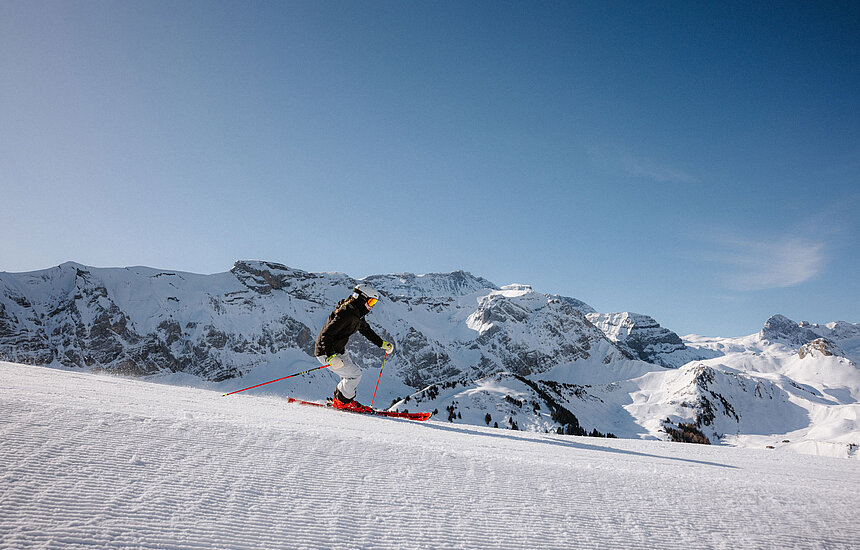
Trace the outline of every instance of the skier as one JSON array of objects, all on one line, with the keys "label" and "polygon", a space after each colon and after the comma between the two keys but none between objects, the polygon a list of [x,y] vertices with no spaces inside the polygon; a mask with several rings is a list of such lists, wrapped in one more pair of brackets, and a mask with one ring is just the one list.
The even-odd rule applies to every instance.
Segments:
[{"label": "skier", "polygon": [[371,408],[361,404],[356,399],[356,390],[362,375],[361,370],[344,351],[350,336],[358,331],[373,343],[388,353],[392,353],[394,348],[393,344],[382,340],[372,329],[364,318],[379,300],[379,293],[369,284],[362,283],[355,286],[351,296],[338,302],[336,309],[329,315],[326,323],[318,335],[315,346],[315,355],[322,364],[328,364],[331,370],[342,378],[334,390],[333,407],[361,412],[369,412]]}]

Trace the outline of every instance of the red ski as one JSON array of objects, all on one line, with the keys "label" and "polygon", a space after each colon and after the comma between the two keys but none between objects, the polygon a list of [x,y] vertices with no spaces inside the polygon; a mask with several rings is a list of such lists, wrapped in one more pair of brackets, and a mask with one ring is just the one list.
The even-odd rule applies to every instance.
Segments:
[{"label": "red ski", "polygon": [[[352,412],[356,414],[364,414],[397,418],[403,418],[418,421],[426,421],[431,417],[432,413],[428,412],[418,412],[416,413],[404,412],[384,411],[375,409],[365,413],[354,411],[345,411],[348,412]],[[334,410],[342,410],[340,409],[335,409],[329,404],[325,404],[297,399],[291,397],[287,399],[289,403],[297,403],[302,405],[306,405],[333,409]]]}]

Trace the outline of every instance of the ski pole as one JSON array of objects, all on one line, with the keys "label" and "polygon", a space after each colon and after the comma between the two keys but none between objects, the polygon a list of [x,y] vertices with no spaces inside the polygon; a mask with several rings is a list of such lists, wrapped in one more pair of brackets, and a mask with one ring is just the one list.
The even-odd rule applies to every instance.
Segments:
[{"label": "ski pole", "polygon": [[328,364],[310,369],[287,376],[266,382],[242,389],[227,393],[226,393],[221,396],[226,396],[241,392],[275,382],[297,376],[305,374],[313,371],[325,368],[331,366]]},{"label": "ski pole", "polygon": [[373,401],[374,399],[378,389],[379,383],[381,379],[382,369],[384,368],[384,364],[387,357],[387,353],[386,351],[380,370],[380,372],[375,391],[371,401],[370,406],[372,409]]}]

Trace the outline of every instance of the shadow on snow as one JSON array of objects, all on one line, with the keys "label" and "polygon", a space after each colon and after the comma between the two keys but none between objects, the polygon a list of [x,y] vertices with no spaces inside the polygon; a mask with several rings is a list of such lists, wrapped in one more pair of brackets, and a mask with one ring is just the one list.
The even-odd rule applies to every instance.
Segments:
[{"label": "shadow on snow", "polygon": [[[437,423],[426,423],[421,426],[443,431],[479,436],[489,437],[559,446],[566,448],[614,453],[647,458],[656,458],[730,469],[740,469],[739,467],[720,463],[661,455],[640,452],[593,445],[576,441],[564,441],[548,437],[538,438],[529,438],[517,436],[513,433],[489,433],[456,426]],[[549,434],[536,434],[540,435],[551,435]]]}]

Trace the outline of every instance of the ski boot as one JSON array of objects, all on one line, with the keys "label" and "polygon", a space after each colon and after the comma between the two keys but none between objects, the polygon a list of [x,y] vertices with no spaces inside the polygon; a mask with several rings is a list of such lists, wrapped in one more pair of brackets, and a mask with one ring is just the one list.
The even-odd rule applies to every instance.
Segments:
[{"label": "ski boot", "polygon": [[343,410],[362,413],[372,412],[373,409],[361,404],[356,399],[346,399],[336,387],[334,394],[334,398],[332,404],[332,408]]}]

